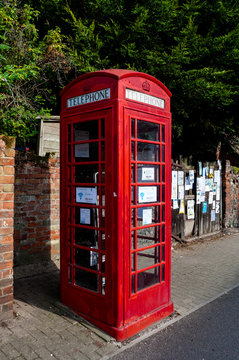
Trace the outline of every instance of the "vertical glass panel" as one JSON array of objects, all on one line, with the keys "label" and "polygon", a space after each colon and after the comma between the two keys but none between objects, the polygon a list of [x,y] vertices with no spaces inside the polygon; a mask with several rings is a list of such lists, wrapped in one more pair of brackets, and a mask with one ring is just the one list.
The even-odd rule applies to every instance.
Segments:
[{"label": "vertical glass panel", "polygon": [[68,142],[71,142],[71,125],[68,125]]},{"label": "vertical glass panel", "polygon": [[105,187],[103,186],[101,186],[101,205],[104,206],[105,206]]},{"label": "vertical glass panel", "polygon": [[72,258],[71,254],[72,256],[71,246],[68,246],[68,255],[67,253],[68,257],[68,263],[72,263]]},{"label": "vertical glass panel", "polygon": [[131,278],[131,294],[135,294],[135,275],[132,275]]},{"label": "vertical glass panel", "polygon": [[138,183],[149,182],[160,182],[160,166],[158,165],[154,165],[138,164],[137,167],[137,181]]},{"label": "vertical glass panel", "polygon": [[103,141],[101,141],[101,161],[104,161],[105,159],[105,142]]},{"label": "vertical glass panel", "polygon": [[99,270],[99,255],[98,253],[94,251],[90,251],[81,249],[75,248],[75,264],[82,267],[89,268],[93,270]]},{"label": "vertical glass panel", "polygon": [[165,182],[165,165],[162,165],[162,182]]},{"label": "vertical glass panel", "polygon": [[69,202],[71,203],[71,186],[68,186],[67,189],[67,197]]},{"label": "vertical glass panel", "polygon": [[165,245],[162,245],[161,248],[161,261],[165,261]]},{"label": "vertical glass panel", "polygon": [[93,247],[97,248],[98,246],[98,231],[96,230],[84,228],[75,227],[75,243],[78,245],[89,247]]},{"label": "vertical glass panel", "polygon": [[131,189],[131,200],[132,204],[135,204],[135,186],[132,186]]},{"label": "vertical glass panel", "polygon": [[68,162],[71,162],[71,145],[68,145]]},{"label": "vertical glass panel", "polygon": [[165,185],[162,185],[162,196],[161,201],[164,202],[165,202]]},{"label": "vertical glass panel", "polygon": [[134,183],[135,181],[135,165],[133,165],[135,164],[131,165],[131,182]]},{"label": "vertical glass panel", "polygon": [[102,209],[101,212],[101,228],[103,228],[104,230],[105,226],[105,209]]},{"label": "vertical glass panel", "polygon": [[90,121],[78,123],[74,124],[74,128],[73,131],[74,131],[73,136],[74,141],[85,141],[99,138],[98,131],[98,120],[93,120],[95,121]]},{"label": "vertical glass panel", "polygon": [[105,273],[105,254],[102,254],[101,257],[101,272],[104,273]]},{"label": "vertical glass panel", "polygon": [[98,164],[88,164],[86,165],[76,165],[75,168],[75,182],[78,183],[98,183],[99,179],[98,175],[99,173],[99,169]]},{"label": "vertical glass panel", "polygon": [[105,250],[105,233],[103,232],[101,232],[101,250]]},{"label": "vertical glass panel", "polygon": [[166,221],[165,220],[165,205],[162,205],[161,208],[162,218],[162,222]]},{"label": "vertical glass panel", "polygon": [[138,208],[137,211],[137,225],[138,227],[148,225],[155,223],[160,223],[160,206],[154,206],[150,207],[146,207]]},{"label": "vertical glass panel", "polygon": [[150,140],[153,141],[160,141],[160,125],[155,123],[138,120],[137,123],[137,137],[140,139]]},{"label": "vertical glass panel", "polygon": [[131,271],[135,271],[135,254],[131,254]]},{"label": "vertical glass panel", "polygon": [[132,231],[131,234],[131,249],[134,250],[135,248],[135,231]]},{"label": "vertical glass panel", "polygon": [[69,205],[67,213],[67,221],[70,225],[72,222],[72,216],[71,218],[72,214],[72,209]]},{"label": "vertical glass panel", "polygon": [[143,290],[143,289],[151,286],[156,284],[160,282],[160,267],[155,267],[155,268],[144,271],[137,274],[137,291]]},{"label": "vertical glass panel", "polygon": [[102,118],[101,121],[101,138],[105,138],[105,119]]},{"label": "vertical glass panel", "polygon": [[165,281],[165,266],[166,265],[162,264],[161,269],[161,281]]},{"label": "vertical glass panel", "polygon": [[162,145],[161,155],[162,157],[162,162],[165,162],[165,145]]},{"label": "vertical glass panel", "polygon": [[85,225],[95,227],[99,227],[99,223],[97,213],[98,208],[82,208],[78,206],[76,206],[75,209],[75,224],[80,225]]},{"label": "vertical glass panel", "polygon": [[141,269],[149,267],[154,265],[158,263],[160,263],[160,247],[158,246],[152,248],[140,251],[137,252],[137,270],[141,270]]},{"label": "vertical glass panel", "polygon": [[98,142],[90,142],[92,143],[87,143],[75,144],[74,146],[74,150],[75,162],[83,162],[98,161]]},{"label": "vertical glass panel", "polygon": [[146,143],[138,142],[137,145],[137,160],[140,161],[161,162],[160,161],[160,146],[158,145]]},{"label": "vertical glass panel", "polygon": [[103,164],[101,164],[101,183],[105,183],[105,165]]},{"label": "vertical glass panel", "polygon": [[131,119],[131,137],[134,138],[135,138],[135,119]]},{"label": "vertical glass panel", "polygon": [[133,140],[131,143],[131,160],[135,160],[135,143]]},{"label": "vertical glass panel", "polygon": [[67,232],[68,230],[68,242],[71,243],[72,241],[72,229],[69,225]]},{"label": "vertical glass panel", "polygon": [[107,278],[103,277],[101,279],[101,294],[104,295],[105,295],[105,291],[106,279]]},{"label": "vertical glass panel", "polygon": [[135,227],[135,209],[131,209],[131,226],[134,227]]},{"label": "vertical glass panel", "polygon": [[164,242],[165,242],[165,225],[162,225],[161,230],[161,241]]},{"label": "vertical glass panel", "polygon": [[71,182],[71,166],[68,166],[67,169],[68,178],[68,182]]},{"label": "vertical glass panel", "polygon": [[163,125],[161,126],[162,134],[162,142],[165,142],[165,126]]},{"label": "vertical glass panel", "polygon": [[98,275],[81,269],[75,268],[75,285],[88,289],[93,291],[98,292],[99,288],[98,281]]},{"label": "vertical glass panel", "polygon": [[148,246],[153,245],[160,242],[160,227],[158,226],[154,226],[152,227],[140,229],[137,230],[137,248],[142,248]]}]

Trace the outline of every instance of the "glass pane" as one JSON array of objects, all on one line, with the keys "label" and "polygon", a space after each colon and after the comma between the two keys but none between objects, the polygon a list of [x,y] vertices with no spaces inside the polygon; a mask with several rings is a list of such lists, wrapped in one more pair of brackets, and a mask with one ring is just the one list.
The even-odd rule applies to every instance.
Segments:
[{"label": "glass pane", "polygon": [[78,183],[98,183],[99,179],[98,174],[99,169],[98,164],[90,164],[86,165],[76,165],[75,168],[75,182]]},{"label": "glass pane", "polygon": [[99,227],[98,211],[100,211],[96,208],[81,208],[77,206],[76,208],[75,206],[75,223],[79,225],[87,225],[95,227]]},{"label": "glass pane", "polygon": [[71,142],[71,125],[68,125],[68,142]]},{"label": "glass pane", "polygon": [[105,295],[105,289],[106,279],[107,278],[103,277],[101,279],[101,294],[104,295]]},{"label": "glass pane", "polygon": [[137,252],[137,270],[140,270],[147,267],[160,263],[160,248],[161,247],[157,246],[156,247]]},{"label": "glass pane", "polygon": [[155,227],[151,227],[137,230],[137,248],[140,248],[152,245],[160,242],[160,227],[158,226],[153,226]]},{"label": "glass pane", "polygon": [[165,220],[165,205],[162,205],[161,209],[162,215],[162,222],[166,221]]},{"label": "glass pane", "polygon": [[135,227],[135,209],[131,209],[131,226],[134,227]]},{"label": "glass pane", "polygon": [[101,232],[101,249],[104,250],[105,250],[105,233],[103,232]]},{"label": "glass pane", "polygon": [[135,181],[135,165],[131,165],[131,182],[134,183]]},{"label": "glass pane", "polygon": [[158,283],[160,282],[160,267],[156,267],[152,269],[150,269],[148,270],[137,274],[137,291],[139,291],[143,289]]},{"label": "glass pane", "polygon": [[105,183],[105,165],[103,164],[101,164],[101,183]]},{"label": "glass pane", "polygon": [[131,236],[131,249],[135,249],[135,231],[132,231]]},{"label": "glass pane", "polygon": [[165,165],[163,165],[162,168],[162,182],[165,182]]},{"label": "glass pane", "polygon": [[160,182],[160,166],[158,165],[150,165],[138,164],[137,167],[137,181],[138,183],[149,182]]},{"label": "glass pane", "polygon": [[85,228],[80,228],[76,227],[75,230],[75,242],[78,246],[79,245],[87,247],[98,247],[98,232],[99,231]]},{"label": "glass pane", "polygon": [[140,226],[149,225],[153,223],[160,223],[160,206],[155,206],[153,207],[148,207],[138,208],[137,211],[137,224],[138,228]]},{"label": "glass pane", "polygon": [[158,145],[146,143],[138,142],[137,145],[137,160],[140,161],[161,162],[160,161],[160,146]]},{"label": "glass pane", "polygon": [[139,120],[137,122],[137,136],[140,140],[141,139],[156,141],[160,141],[160,125],[158,124],[153,123]]},{"label": "glass pane", "polygon": [[68,283],[71,283],[72,282],[71,278],[72,280],[72,267],[70,266],[68,266]]},{"label": "glass pane", "polygon": [[101,188],[101,205],[104,206],[105,206],[105,188],[103,185]]},{"label": "glass pane", "polygon": [[135,142],[132,141],[131,144],[131,160],[135,160]]},{"label": "glass pane", "polygon": [[161,230],[161,241],[164,242],[165,242],[165,225],[162,225]]},{"label": "glass pane", "polygon": [[131,189],[131,200],[132,204],[135,204],[135,186],[132,186]]},{"label": "glass pane", "polygon": [[158,200],[160,197],[160,186],[138,186],[137,189],[138,194],[137,199],[138,204],[154,203],[160,201]]},{"label": "glass pane", "polygon": [[99,255],[98,253],[94,251],[90,251],[81,249],[75,248],[75,264],[82,267],[89,268],[93,270],[99,270]]},{"label": "glass pane", "polygon": [[131,119],[131,137],[134,138],[135,138],[135,119]]},{"label": "glass pane", "polygon": [[77,269],[76,267],[75,272],[75,285],[88,289],[93,291],[98,292],[99,288],[98,283],[98,275],[81,269]]},{"label": "glass pane", "polygon": [[103,140],[101,143],[101,161],[104,161],[105,159],[105,143]]},{"label": "glass pane", "polygon": [[71,162],[71,145],[68,145],[68,162]]},{"label": "glass pane", "polygon": [[161,281],[165,281],[165,266],[166,265],[162,264],[161,269]]},{"label": "glass pane", "polygon": [[98,131],[98,120],[94,120],[94,121],[81,122],[81,123],[74,124],[74,133],[73,135],[74,141],[84,141],[93,139],[97,139],[99,138]]},{"label": "glass pane", "polygon": [[135,294],[135,275],[132,275],[131,278],[131,293],[134,294]]},{"label": "glass pane", "polygon": [[165,142],[165,126],[163,125],[161,126],[162,132],[162,142]]},{"label": "glass pane", "polygon": [[98,161],[98,142],[94,142],[90,143],[76,144],[74,146],[74,150],[75,162],[81,162]]},{"label": "glass pane", "polygon": [[161,261],[165,261],[165,245],[162,245],[161,248]]},{"label": "glass pane", "polygon": [[67,187],[67,197],[69,202],[71,203],[71,187],[69,187],[71,186]]},{"label": "glass pane", "polygon": [[101,214],[101,228],[103,228],[104,230],[105,226],[105,209],[102,209],[101,212],[102,216]]},{"label": "glass pane", "polygon": [[135,271],[135,254],[131,254],[131,271]]},{"label": "glass pane", "polygon": [[105,255],[103,255],[105,254],[101,255],[101,272],[104,273],[105,273]]},{"label": "glass pane", "polygon": [[70,165],[67,169],[68,178],[68,182],[71,182],[71,167]]},{"label": "glass pane", "polygon": [[162,157],[162,162],[165,162],[165,145],[162,145],[162,149],[161,153]]},{"label": "glass pane", "polygon": [[164,202],[165,202],[165,185],[162,185],[162,196],[161,201]]},{"label": "glass pane", "polygon": [[101,138],[105,138],[105,119],[101,119]]}]

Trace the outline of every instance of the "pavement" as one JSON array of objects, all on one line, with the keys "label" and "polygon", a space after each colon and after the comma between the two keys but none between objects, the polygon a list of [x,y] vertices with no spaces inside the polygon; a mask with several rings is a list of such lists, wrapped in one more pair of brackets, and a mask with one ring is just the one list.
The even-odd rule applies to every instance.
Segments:
[{"label": "pavement", "polygon": [[109,359],[156,333],[192,313],[201,307],[209,303],[230,290],[239,286],[239,231],[233,231],[219,238],[211,238],[201,241],[192,242],[172,248],[172,298],[175,310],[174,314],[166,319],[162,320],[139,333],[130,339],[123,342],[117,342],[112,338],[66,308],[60,305],[59,288],[59,261],[42,264],[22,266],[15,269],[14,280],[14,319],[0,323],[0,360],[32,360],[39,359],[43,360],[54,359],[60,360]]}]

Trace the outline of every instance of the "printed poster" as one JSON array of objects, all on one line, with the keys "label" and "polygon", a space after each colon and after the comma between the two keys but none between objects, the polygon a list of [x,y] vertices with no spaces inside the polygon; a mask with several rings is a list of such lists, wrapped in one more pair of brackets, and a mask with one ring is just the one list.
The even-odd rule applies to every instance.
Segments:
[{"label": "printed poster", "polygon": [[97,189],[95,188],[80,187],[76,187],[76,203],[82,203],[97,204]]},{"label": "printed poster", "polygon": [[199,172],[199,176],[202,176],[202,162],[199,162],[198,165]]},{"label": "printed poster", "polygon": [[157,186],[142,186],[138,188],[138,202],[141,203],[147,203],[156,202],[157,200]]},{"label": "printed poster", "polygon": [[212,167],[210,167],[209,174],[209,178],[213,178],[214,174],[214,168]]},{"label": "printed poster", "polygon": [[80,223],[83,224],[90,224],[91,220],[90,222],[90,209],[82,208],[80,210]]},{"label": "printed poster", "polygon": [[173,208],[174,210],[179,208],[178,204],[178,200],[177,199],[173,199]]},{"label": "printed poster", "polygon": [[211,210],[211,222],[214,222],[215,220],[215,210],[213,210],[215,209]]},{"label": "printed poster", "polygon": [[180,185],[179,187],[178,185],[178,199],[180,200],[184,199],[184,185]]},{"label": "printed poster", "polygon": [[208,202],[209,204],[213,204],[213,193],[211,190],[209,193],[209,198]]},{"label": "printed poster", "polygon": [[196,197],[196,203],[197,205],[201,203],[201,192],[197,190]]},{"label": "printed poster", "polygon": [[171,198],[172,200],[177,199],[177,171],[172,171],[172,177],[171,192]]},{"label": "printed poster", "polygon": [[189,178],[190,184],[193,184],[194,182],[194,170],[189,170]]},{"label": "printed poster", "polygon": [[218,213],[220,212],[220,202],[216,202],[216,207],[215,212]]},{"label": "printed poster", "polygon": [[147,167],[143,167],[142,170],[142,180],[145,181],[154,181],[155,177],[154,173],[155,171],[155,170],[152,166],[152,168]]},{"label": "printed poster", "polygon": [[142,225],[145,225],[152,224],[152,209],[143,209],[143,218]]},{"label": "printed poster", "polygon": [[203,210],[202,211],[203,213],[207,213],[207,203],[205,200],[203,203]]},{"label": "printed poster", "polygon": [[179,186],[184,185],[184,172],[182,171],[178,171],[178,184]]},{"label": "printed poster", "polygon": [[193,219],[195,218],[194,207],[194,200],[188,200],[187,203],[187,218],[189,219]]},{"label": "printed poster", "polygon": [[214,182],[216,183],[220,183],[220,170],[215,170],[214,173]]}]

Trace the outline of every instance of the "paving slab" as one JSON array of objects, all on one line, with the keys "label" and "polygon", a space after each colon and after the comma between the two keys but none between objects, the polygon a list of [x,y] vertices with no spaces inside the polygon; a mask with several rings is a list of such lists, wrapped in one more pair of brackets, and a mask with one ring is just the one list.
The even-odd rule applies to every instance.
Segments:
[{"label": "paving slab", "polygon": [[141,341],[176,320],[186,315],[225,292],[239,283],[239,232],[228,234],[220,238],[194,242],[179,247],[172,251],[172,297],[175,309],[175,313],[169,317],[151,326],[130,339],[120,343],[102,332],[71,311],[59,305],[60,298],[59,283],[59,262],[50,263],[41,265],[30,265],[15,269],[15,283],[14,290],[15,296],[14,305],[15,319],[0,323],[0,359],[17,360],[37,359],[44,360],[52,359],[61,360],[73,359],[86,360],[110,359],[115,353],[122,351],[127,347]]}]

